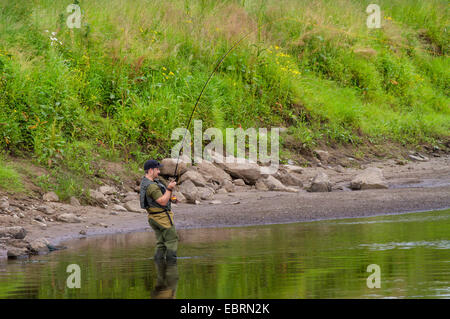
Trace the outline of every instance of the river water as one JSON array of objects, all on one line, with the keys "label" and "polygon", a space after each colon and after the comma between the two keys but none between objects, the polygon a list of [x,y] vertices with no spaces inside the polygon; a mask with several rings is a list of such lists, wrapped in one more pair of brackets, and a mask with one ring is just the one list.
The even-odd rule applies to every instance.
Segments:
[{"label": "river water", "polygon": [[[374,217],[246,227],[180,230],[179,258],[176,265],[155,264],[152,258],[155,241],[152,232],[124,234],[96,237],[66,243],[68,249],[26,259],[0,262],[0,298],[151,298],[160,297],[195,298],[450,298],[450,210],[439,211]],[[67,272],[67,266],[76,263],[80,268],[80,288],[67,288],[67,279],[72,274]],[[374,283],[376,272],[367,272],[367,267],[374,264],[379,266],[380,288],[369,288],[367,282]]]}]

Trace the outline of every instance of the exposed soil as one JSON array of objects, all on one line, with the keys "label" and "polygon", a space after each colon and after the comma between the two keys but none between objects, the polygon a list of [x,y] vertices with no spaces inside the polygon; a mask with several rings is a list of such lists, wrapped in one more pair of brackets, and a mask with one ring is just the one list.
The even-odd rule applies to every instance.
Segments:
[{"label": "exposed soil", "polygon": [[[302,174],[306,188],[311,178],[321,169],[328,175],[333,185],[333,191],[325,193],[309,193],[303,189],[296,193],[251,190],[225,194],[215,194],[214,199],[222,202],[214,205],[209,201],[204,201],[200,205],[178,204],[173,207],[177,229],[189,228],[239,226],[275,223],[286,223],[326,219],[359,217],[450,208],[450,155],[444,155],[440,157],[432,157],[426,162],[410,162],[406,163],[390,160],[363,165],[362,169],[371,166],[382,168],[383,173],[389,184],[389,189],[352,191],[347,188],[351,179],[361,170],[354,168],[336,168],[326,167],[306,168]],[[116,215],[111,215],[111,209],[88,206],[75,208],[83,221],[79,223],[50,222],[46,229],[19,219],[16,224],[25,227],[28,240],[44,237],[54,245],[72,239],[96,235],[149,230],[146,213],[120,212]],[[60,211],[73,211],[73,206],[60,203],[46,204]],[[84,230],[85,236],[79,233]]]}]

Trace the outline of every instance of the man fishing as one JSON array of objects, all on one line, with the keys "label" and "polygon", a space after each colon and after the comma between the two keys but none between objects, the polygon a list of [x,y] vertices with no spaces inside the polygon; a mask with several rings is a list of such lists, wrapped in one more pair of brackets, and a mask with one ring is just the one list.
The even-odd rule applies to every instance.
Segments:
[{"label": "man fishing", "polygon": [[165,258],[168,261],[175,261],[177,257],[177,251],[178,237],[173,220],[173,213],[171,210],[171,201],[173,189],[176,185],[175,181],[166,182],[163,178],[159,178],[161,164],[155,160],[147,160],[144,165],[145,176],[142,179],[140,189],[140,199],[141,207],[147,210],[148,214],[148,221],[155,233],[157,241],[154,258],[156,262]]}]

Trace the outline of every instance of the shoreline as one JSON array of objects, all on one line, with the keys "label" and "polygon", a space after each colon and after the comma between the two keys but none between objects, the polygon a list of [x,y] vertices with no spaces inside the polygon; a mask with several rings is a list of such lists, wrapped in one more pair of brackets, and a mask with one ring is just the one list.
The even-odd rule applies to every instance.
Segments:
[{"label": "shoreline", "polygon": [[[376,189],[352,191],[346,187],[353,176],[362,170],[356,169],[347,169],[343,172],[338,172],[330,168],[306,168],[302,175],[306,182],[320,170],[325,170],[336,187],[332,192],[307,192],[304,188],[296,193],[269,191],[250,190],[224,194],[215,194],[214,200],[219,201],[214,204],[209,201],[204,201],[199,205],[180,203],[173,208],[177,229],[240,227],[350,218],[357,218],[450,209],[450,155],[438,158],[433,158],[426,162],[412,162],[405,165],[397,165],[391,161],[373,163],[369,165],[383,168],[383,172],[389,185],[388,189]],[[81,206],[75,208],[81,219],[79,223],[54,222],[44,229],[35,223],[23,225],[27,232],[25,240],[31,241],[45,238],[52,245],[68,244],[72,241],[89,237],[137,232],[151,231],[145,214],[125,211],[113,214],[111,209],[89,206]],[[51,203],[54,209],[61,211],[73,210],[74,206],[61,203]]]}]

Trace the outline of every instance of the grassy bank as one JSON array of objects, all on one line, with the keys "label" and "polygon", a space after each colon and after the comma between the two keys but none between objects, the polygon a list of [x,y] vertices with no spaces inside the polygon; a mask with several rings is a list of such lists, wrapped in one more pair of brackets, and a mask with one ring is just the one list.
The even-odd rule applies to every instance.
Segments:
[{"label": "grassy bank", "polygon": [[189,1],[126,1],[112,0],[78,1],[82,12],[81,29],[69,29],[65,23],[69,15],[65,9],[72,1],[5,1],[0,1],[0,148],[10,155],[31,158],[40,165],[69,172],[75,176],[95,176],[97,159],[121,160],[136,168],[147,158],[168,156],[174,142],[170,140],[172,129],[185,126],[195,101],[215,62],[243,35],[268,22],[275,21],[252,33],[226,59],[205,91],[195,117],[204,121],[203,128],[288,126],[289,141],[299,150],[312,150],[318,145],[351,145],[356,148],[363,143],[378,145],[395,142],[409,147],[424,143],[438,145],[450,135],[448,32],[449,9],[446,1],[430,0],[377,1],[381,8],[382,29],[368,29],[366,25],[368,1],[345,0],[295,1],[291,0]]}]

